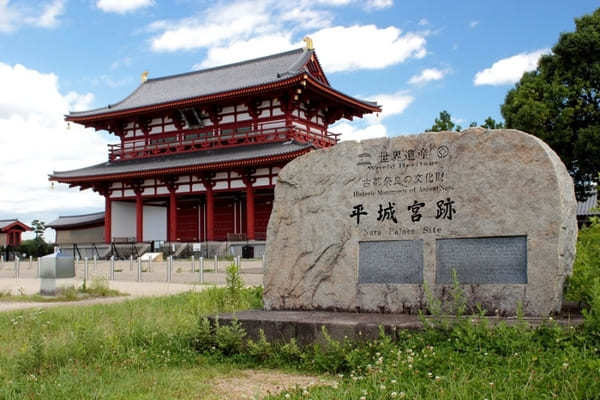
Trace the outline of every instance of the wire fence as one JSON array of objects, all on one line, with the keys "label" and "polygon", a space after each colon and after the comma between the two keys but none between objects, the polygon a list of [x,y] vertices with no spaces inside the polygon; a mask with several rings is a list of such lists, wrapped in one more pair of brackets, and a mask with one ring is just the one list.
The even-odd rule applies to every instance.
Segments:
[{"label": "wire fence", "polygon": [[[159,261],[132,257],[126,260],[116,260],[112,258],[108,260],[100,260],[96,258],[75,259],[75,277],[88,281],[100,278],[119,281],[158,282],[224,284],[226,277],[226,270],[232,263],[237,265],[246,284],[251,285],[261,285],[264,266],[264,259],[218,258],[193,257],[184,259],[175,259],[170,257],[165,260]],[[0,258],[0,278],[30,279],[40,278],[40,261],[32,257],[23,259],[17,258],[13,261],[6,261]]]}]

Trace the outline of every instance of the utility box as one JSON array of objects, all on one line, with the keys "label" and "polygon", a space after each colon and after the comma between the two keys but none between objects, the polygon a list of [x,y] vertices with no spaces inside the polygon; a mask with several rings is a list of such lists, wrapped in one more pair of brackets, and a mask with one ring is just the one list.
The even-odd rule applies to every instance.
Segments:
[{"label": "utility box", "polygon": [[242,247],[242,258],[248,259],[250,258],[254,258],[254,247],[252,246],[247,245]]},{"label": "utility box", "polygon": [[56,295],[56,279],[75,278],[75,266],[74,257],[61,254],[62,253],[56,253],[54,254],[45,256],[40,259],[40,277],[41,279],[40,294],[53,296]]}]

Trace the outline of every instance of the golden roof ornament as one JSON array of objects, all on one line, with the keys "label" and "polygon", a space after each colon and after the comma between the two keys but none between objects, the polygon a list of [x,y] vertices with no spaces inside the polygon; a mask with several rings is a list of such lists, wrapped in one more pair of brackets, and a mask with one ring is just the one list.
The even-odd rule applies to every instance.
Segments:
[{"label": "golden roof ornament", "polygon": [[144,71],[141,75],[141,83],[145,83],[147,81],[149,72],[148,71]]},{"label": "golden roof ornament", "polygon": [[312,50],[314,49],[313,40],[308,36],[307,36],[303,38],[303,40],[306,44],[307,51],[308,50]]}]

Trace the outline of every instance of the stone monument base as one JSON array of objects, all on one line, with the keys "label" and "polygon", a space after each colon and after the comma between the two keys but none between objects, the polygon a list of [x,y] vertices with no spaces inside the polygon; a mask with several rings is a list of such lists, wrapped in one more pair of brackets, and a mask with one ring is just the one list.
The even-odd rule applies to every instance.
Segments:
[{"label": "stone monument base", "polygon": [[[264,331],[267,341],[277,343],[288,342],[293,338],[301,345],[326,342],[322,332],[323,326],[331,338],[341,341],[347,338],[353,340],[372,340],[378,338],[381,326],[384,330],[385,334],[397,338],[398,331],[407,330],[423,330],[423,324],[418,315],[400,314],[364,313],[321,311],[274,311],[250,310],[237,313],[214,316],[210,316],[209,320],[214,324],[216,318],[221,325],[227,325],[236,319],[247,333],[247,339],[258,340],[260,330]],[[553,320],[564,326],[574,326],[583,323],[581,315],[576,314],[572,317],[571,310],[563,310],[559,318]],[[514,317],[487,317],[492,326],[503,320],[507,324],[514,324],[520,321]],[[549,318],[527,317],[523,320],[531,326],[537,326]],[[454,317],[444,317],[450,319]]]}]

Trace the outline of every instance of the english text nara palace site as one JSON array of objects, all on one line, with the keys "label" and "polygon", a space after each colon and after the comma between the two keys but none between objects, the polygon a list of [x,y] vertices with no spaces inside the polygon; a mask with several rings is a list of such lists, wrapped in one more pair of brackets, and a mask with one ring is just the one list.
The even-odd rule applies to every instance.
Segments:
[{"label": "english text nara palace site", "polygon": [[342,118],[350,119],[382,110],[377,104],[351,97],[331,87],[321,67],[311,43],[307,38],[307,47],[233,64],[183,74],[150,79],[143,76],[141,85],[122,101],[99,109],[70,113],[65,120],[98,130],[106,130],[119,138],[119,143],[109,145],[107,162],[78,169],[51,173],[50,180],[85,189],[92,189],[105,198],[103,221],[101,215],[61,217],[50,225],[57,229],[57,238],[69,236],[71,241],[93,242],[98,235],[105,243],[128,241],[206,242],[232,240],[265,240],[278,172],[289,161],[314,149],[332,146],[337,143],[339,135],[328,131],[328,126]]}]

